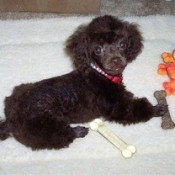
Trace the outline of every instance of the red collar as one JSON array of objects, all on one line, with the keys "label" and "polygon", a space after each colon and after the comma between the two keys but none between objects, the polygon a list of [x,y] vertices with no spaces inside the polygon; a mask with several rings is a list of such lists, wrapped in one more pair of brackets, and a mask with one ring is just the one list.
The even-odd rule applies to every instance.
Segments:
[{"label": "red collar", "polygon": [[110,79],[113,83],[117,84],[121,84],[122,82],[122,76],[113,76],[106,73],[100,68],[94,64],[92,63],[89,65],[95,70],[106,77],[106,78]]}]

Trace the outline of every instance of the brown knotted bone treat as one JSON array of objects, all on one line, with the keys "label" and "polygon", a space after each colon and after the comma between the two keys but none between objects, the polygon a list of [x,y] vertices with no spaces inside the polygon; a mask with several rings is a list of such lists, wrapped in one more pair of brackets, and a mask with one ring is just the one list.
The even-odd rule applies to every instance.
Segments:
[{"label": "brown knotted bone treat", "polygon": [[[162,117],[162,122],[161,127],[164,129],[173,129],[175,126],[175,124],[171,118],[169,111],[169,109]],[[161,91],[156,91],[155,90],[154,95],[157,100],[159,105],[160,104],[166,105],[168,106],[166,99],[166,94],[164,90],[159,90]]]}]

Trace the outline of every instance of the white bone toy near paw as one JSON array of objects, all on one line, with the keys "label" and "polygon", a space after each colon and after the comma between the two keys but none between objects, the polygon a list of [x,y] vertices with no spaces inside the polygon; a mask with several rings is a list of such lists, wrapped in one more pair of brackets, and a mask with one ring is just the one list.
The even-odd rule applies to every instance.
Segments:
[{"label": "white bone toy near paw", "polygon": [[97,119],[93,120],[90,124],[90,128],[93,130],[98,132],[108,140],[115,146],[120,150],[123,156],[123,157],[128,158],[132,157],[132,155],[136,152],[136,148],[132,145],[129,145],[122,140],[110,130],[104,126],[104,122],[100,119]]}]

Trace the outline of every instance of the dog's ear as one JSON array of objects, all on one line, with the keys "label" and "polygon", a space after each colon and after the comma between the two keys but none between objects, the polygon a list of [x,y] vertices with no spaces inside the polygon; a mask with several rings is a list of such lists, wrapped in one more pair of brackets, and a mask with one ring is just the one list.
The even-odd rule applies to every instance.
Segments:
[{"label": "dog's ear", "polygon": [[142,43],[143,39],[139,30],[138,31],[138,26],[135,24],[129,24],[127,25],[128,39],[128,46],[126,52],[126,57],[128,61],[129,62],[130,62],[135,59],[140,52],[141,52],[143,45]]},{"label": "dog's ear", "polygon": [[68,55],[70,55],[73,60],[73,62],[76,68],[80,70],[84,70],[89,64],[90,61],[88,55],[88,35],[86,33],[86,26],[80,26],[74,33],[74,34],[70,36],[66,42],[66,48],[65,48]]}]

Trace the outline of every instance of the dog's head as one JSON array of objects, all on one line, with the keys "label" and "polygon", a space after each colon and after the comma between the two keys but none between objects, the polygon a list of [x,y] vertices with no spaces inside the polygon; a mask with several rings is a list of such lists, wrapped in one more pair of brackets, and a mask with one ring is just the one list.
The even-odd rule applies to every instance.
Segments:
[{"label": "dog's head", "polygon": [[124,69],[128,63],[135,59],[141,50],[143,45],[142,44],[142,38],[140,33],[137,27],[137,25],[122,21],[117,18],[110,16],[106,15],[106,16],[99,17],[92,20],[90,24],[86,26],[80,26],[74,34],[68,39],[66,44],[66,48],[68,52],[72,57],[75,65],[78,70],[83,70],[89,67],[92,63],[99,67],[107,73],[111,75],[116,75],[121,74]]}]

